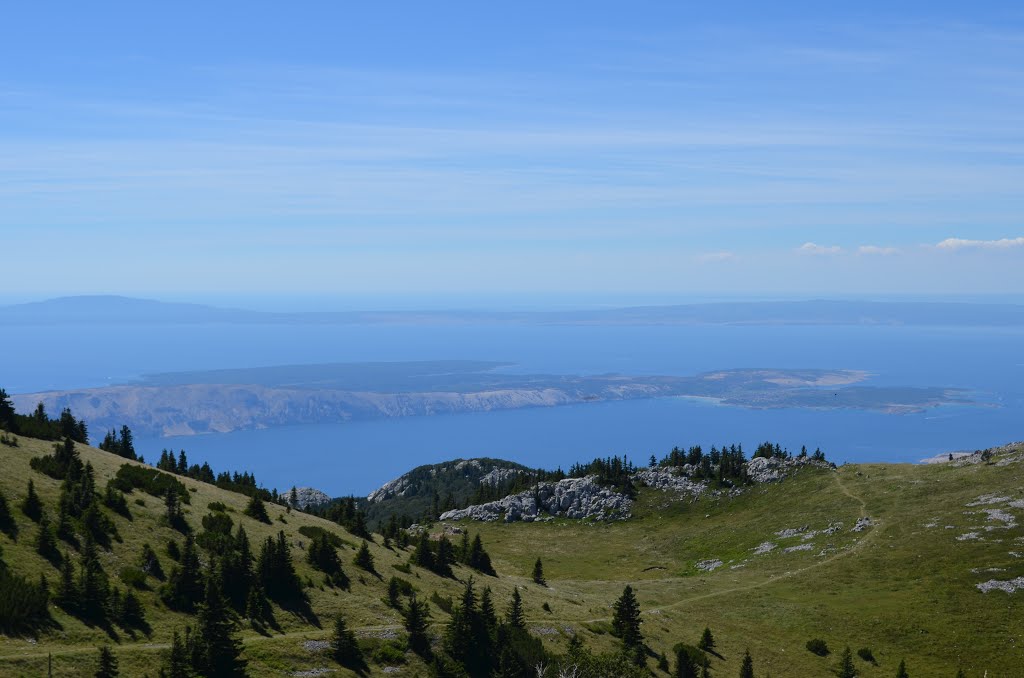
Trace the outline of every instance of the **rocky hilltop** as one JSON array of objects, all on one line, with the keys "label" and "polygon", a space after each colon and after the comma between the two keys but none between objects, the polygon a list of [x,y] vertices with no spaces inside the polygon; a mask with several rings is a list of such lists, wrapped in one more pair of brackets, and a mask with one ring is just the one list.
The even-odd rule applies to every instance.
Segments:
[{"label": "rocky hilltop", "polygon": [[[540,482],[534,488],[494,501],[445,512],[439,518],[443,521],[472,520],[489,522],[502,520],[506,522],[547,520],[557,517],[573,519],[608,520],[625,519],[631,516],[632,500],[626,495],[599,484],[595,475],[582,478],[569,478],[555,482]],[[675,495],[675,498],[696,497],[706,492],[721,494],[724,490],[710,489],[708,481],[693,477],[694,468],[688,464],[678,468],[644,468],[633,474],[630,479],[636,484],[653,488]],[[768,483],[780,481],[804,467],[835,468],[831,463],[805,458],[769,458],[759,457],[746,462],[747,475],[753,483]],[[742,492],[743,488],[735,488],[728,491],[734,493]]]}]

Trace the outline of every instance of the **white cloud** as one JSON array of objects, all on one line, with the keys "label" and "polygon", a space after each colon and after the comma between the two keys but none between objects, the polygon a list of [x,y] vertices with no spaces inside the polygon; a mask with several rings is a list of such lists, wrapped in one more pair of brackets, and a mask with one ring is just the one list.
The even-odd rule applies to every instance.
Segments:
[{"label": "white cloud", "polygon": [[1007,238],[992,240],[978,240],[955,238],[949,238],[942,241],[935,245],[936,248],[953,251],[964,249],[1005,249],[1017,247],[1024,247],[1024,237],[1017,237],[1015,238]]},{"label": "white cloud", "polygon": [[898,248],[872,245],[863,245],[858,248],[858,253],[862,255],[874,255],[889,256],[897,254],[901,251]]},{"label": "white cloud", "polygon": [[811,242],[806,242],[797,249],[798,252],[802,254],[819,255],[826,255],[837,254],[841,252],[842,248],[838,246],[827,246],[821,245]]},{"label": "white cloud", "polygon": [[701,254],[697,257],[700,262],[712,263],[725,261],[735,259],[737,255],[733,252],[729,251],[718,251],[716,252],[710,252]]}]

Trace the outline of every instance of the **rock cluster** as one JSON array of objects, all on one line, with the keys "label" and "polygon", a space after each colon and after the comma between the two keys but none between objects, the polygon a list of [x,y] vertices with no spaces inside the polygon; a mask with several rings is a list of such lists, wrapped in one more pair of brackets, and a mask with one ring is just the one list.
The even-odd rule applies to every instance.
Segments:
[{"label": "rock cluster", "polygon": [[804,466],[809,466],[821,468],[834,468],[827,462],[814,460],[806,457],[802,458],[798,457],[782,459],[776,458],[756,457],[747,462],[747,474],[753,482],[758,483],[775,482],[783,479],[792,471]]},{"label": "rock cluster", "polygon": [[576,519],[589,518],[600,520],[629,518],[632,502],[628,497],[598,484],[594,475],[582,478],[570,478],[553,483],[547,482],[539,483],[536,488],[492,502],[449,511],[439,516],[442,521],[450,520],[454,521],[466,519],[482,521],[492,521],[503,520],[507,522],[522,521],[530,522],[542,519],[546,516],[556,516]]},{"label": "rock cluster", "polygon": [[704,492],[707,487],[706,483],[691,480],[686,474],[687,469],[685,467],[679,471],[669,468],[648,468],[640,470],[632,476],[632,480],[656,489],[697,496]]},{"label": "rock cluster", "polygon": [[986,593],[996,590],[1004,591],[1011,594],[1018,590],[1024,590],[1024,577],[1018,577],[1011,580],[991,580],[975,585],[981,592]]},{"label": "rock cluster", "polygon": [[303,510],[309,507],[325,503],[331,500],[329,495],[319,489],[308,487],[296,488],[296,493],[297,499],[296,504],[296,508]]}]

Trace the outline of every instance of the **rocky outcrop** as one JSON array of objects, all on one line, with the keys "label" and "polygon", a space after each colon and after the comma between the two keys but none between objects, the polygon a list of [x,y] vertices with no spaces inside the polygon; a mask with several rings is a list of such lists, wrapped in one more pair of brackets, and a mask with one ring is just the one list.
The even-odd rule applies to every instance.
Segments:
[{"label": "rocky outcrop", "polygon": [[535,489],[509,496],[497,501],[446,512],[440,516],[440,520],[465,520],[492,521],[503,520],[507,522],[522,521],[530,522],[548,517],[565,517],[575,519],[588,518],[598,520],[620,519],[629,517],[633,502],[625,495],[597,484],[595,475],[583,478],[570,478],[553,483],[547,482],[539,483]]},{"label": "rocky outcrop", "polygon": [[756,457],[747,462],[747,473],[750,480],[756,483],[774,482],[781,480],[791,473],[803,467],[834,468],[834,465],[824,461],[818,461],[807,457],[777,458]]},{"label": "rocky outcrop", "polygon": [[702,481],[691,480],[686,474],[688,469],[685,467],[681,469],[665,468],[648,468],[640,470],[632,476],[633,482],[641,483],[646,486],[665,491],[694,496],[702,494],[707,488],[707,484]]},{"label": "rocky outcrop", "polygon": [[309,487],[296,488],[296,507],[301,510],[304,510],[311,506],[322,504],[330,501],[331,497],[324,492],[318,489]]}]

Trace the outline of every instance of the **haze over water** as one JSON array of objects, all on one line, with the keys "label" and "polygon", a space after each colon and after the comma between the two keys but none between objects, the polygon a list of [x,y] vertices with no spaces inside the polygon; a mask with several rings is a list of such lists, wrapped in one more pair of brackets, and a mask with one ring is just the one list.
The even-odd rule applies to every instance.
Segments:
[{"label": "haze over water", "polygon": [[[215,469],[250,469],[266,486],[316,485],[333,495],[363,493],[417,465],[458,457],[493,456],[549,468],[602,455],[627,454],[639,462],[668,451],[674,445],[742,443],[748,449],[767,438],[797,451],[802,444],[821,448],[835,461],[914,461],[944,451],[984,447],[1020,439],[1024,410],[1023,329],[872,326],[581,326],[282,325],[248,326],[214,324],[185,326],[22,326],[5,328],[6,350],[0,364],[5,388],[14,393],[123,383],[152,372],[330,362],[466,359],[509,361],[514,371],[528,373],[690,375],[706,371],[747,367],[853,369],[871,372],[870,385],[962,387],[987,406],[946,406],[921,413],[901,415],[848,410],[753,410],[679,398],[594,403],[561,407],[325,424],[139,441],[139,451],[153,461],[163,447],[186,450],[192,462],[208,461]],[[93,429],[94,442],[103,433]]]}]

